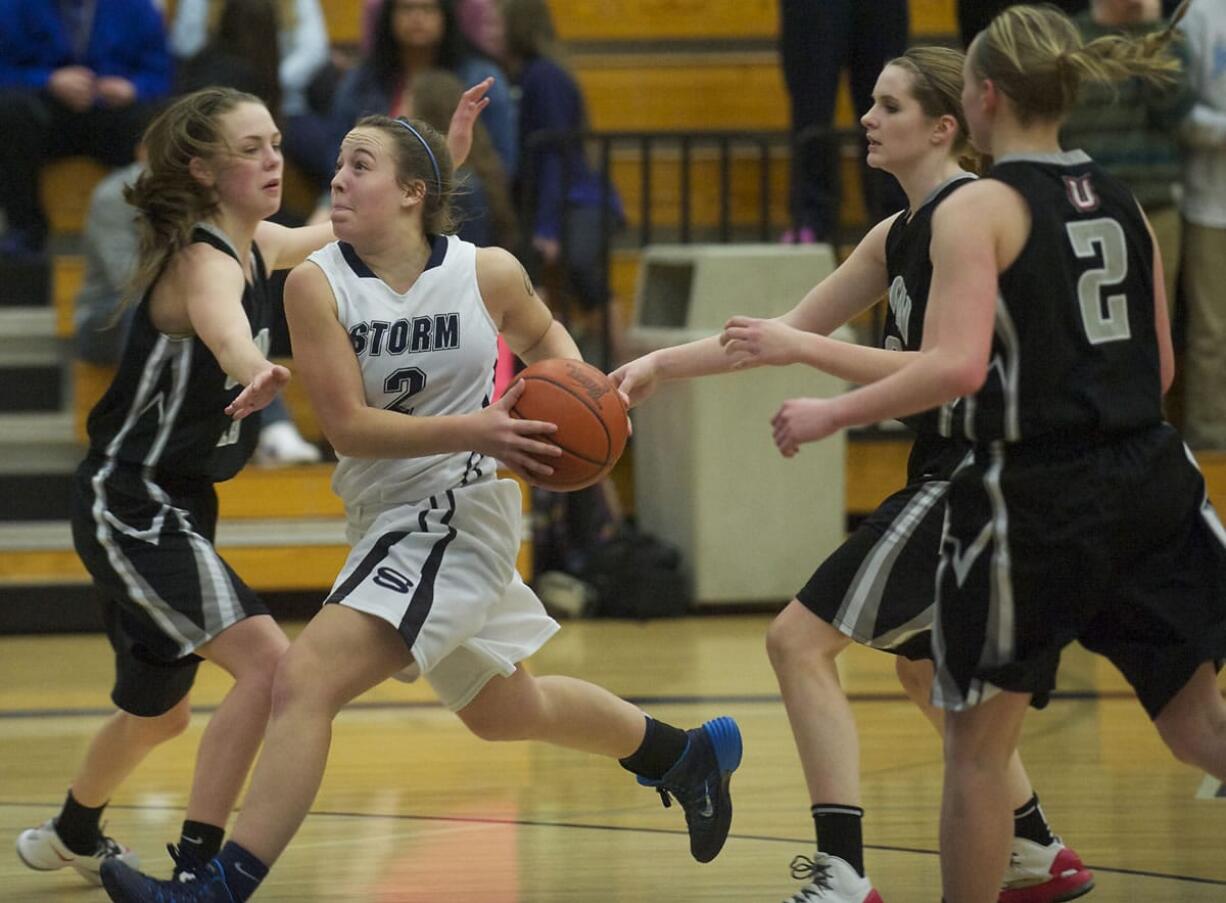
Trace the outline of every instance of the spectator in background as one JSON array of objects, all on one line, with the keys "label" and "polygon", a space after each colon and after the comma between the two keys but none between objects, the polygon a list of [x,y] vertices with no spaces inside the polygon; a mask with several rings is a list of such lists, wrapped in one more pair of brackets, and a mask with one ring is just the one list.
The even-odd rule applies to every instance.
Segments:
[{"label": "spectator in background", "polygon": [[[279,59],[281,23],[278,0],[223,0],[217,7],[218,19],[210,28],[210,39],[189,57],[181,59],[175,79],[176,94],[184,94],[213,85],[221,85],[258,96],[272,112],[281,110],[283,97]],[[188,5],[179,7],[182,12],[196,2],[202,15],[206,3],[188,0]],[[180,29],[181,19],[176,18],[176,30]]]},{"label": "spectator in background", "polygon": [[0,163],[0,200],[10,227],[0,244],[0,256],[37,256],[44,250],[48,226],[39,198],[39,173],[44,163],[63,156],[87,155],[113,167],[131,163],[133,151],[148,116],[148,105],[166,95],[170,86],[171,67],[161,15],[150,0],[0,0]]},{"label": "spectator in background", "polygon": [[[328,32],[319,0],[263,0],[259,2],[228,3],[224,0],[177,0],[170,40],[175,56],[191,65],[203,51],[216,63],[219,56],[229,53],[264,67],[272,74],[260,73],[262,90],[252,90],[268,104],[282,130],[286,157],[304,171],[322,189],[330,179],[335,163],[333,137],[326,110],[313,110],[307,98],[312,81],[329,62],[330,49]],[[234,24],[256,16],[273,17],[273,39],[264,36],[265,29],[235,29]],[[237,87],[229,78],[219,82]]]},{"label": "spectator in background", "polygon": [[[1175,303],[1181,248],[1181,221],[1176,199],[1181,167],[1178,131],[1193,102],[1186,64],[1186,50],[1183,42],[1172,42],[1171,53],[1185,63],[1169,84],[1156,84],[1134,76],[1115,85],[1086,84],[1061,133],[1062,147],[1084,150],[1108,172],[1123,182],[1136,195],[1155,233],[1164,263],[1168,304]],[[1085,42],[1109,35],[1136,36],[1165,29],[1166,25],[1160,0],[1092,0],[1089,10],[1073,18]]]},{"label": "spectator in background", "polygon": [[[498,7],[498,0],[456,0],[455,6],[457,21],[461,32],[473,48],[493,60],[502,59],[505,48],[502,17]],[[369,52],[373,45],[373,34],[383,0],[366,0],[363,15],[363,29],[362,52]]]},{"label": "spectator in background", "polygon": [[[559,46],[548,4],[543,0],[507,0],[503,4],[507,68],[520,92],[519,119],[522,167],[515,191],[520,211],[530,217],[531,241],[535,254],[523,255],[534,281],[541,282],[541,264],[561,266],[569,292],[582,311],[594,311],[609,304],[601,221],[607,216],[616,229],[625,221],[618,194],[588,164],[582,143],[575,141],[548,144],[534,143],[533,138],[549,132],[582,132],[588,128],[587,112],[580,87],[566,65]],[[576,325],[571,329],[588,360],[599,362],[601,355],[591,348],[584,331]]]},{"label": "spectator in background", "polygon": [[[836,100],[841,71],[848,69],[856,120],[872,106],[872,93],[877,77],[888,61],[902,55],[907,48],[909,23],[908,0],[780,0],[780,57],[790,103],[792,142],[790,208],[791,226],[784,234],[783,242],[804,244],[831,241],[838,226],[841,202],[839,140],[825,133],[834,127]],[[908,205],[893,177],[867,167],[863,151],[859,154],[869,220],[875,221]]]},{"label": "spectator in background", "polygon": [[[975,35],[980,31],[1000,12],[1007,7],[1026,0],[958,0],[957,13],[961,38],[964,47],[968,47]],[[1090,5],[1089,0],[1049,0],[1071,16],[1085,12]],[[1180,0],[1161,0],[1164,15],[1169,16],[1179,4]]]},{"label": "spectator in background", "polygon": [[502,59],[505,54],[505,27],[504,20],[499,8],[499,0],[457,0],[457,16],[461,30],[467,39],[477,50],[495,60]]},{"label": "spectator in background", "polygon": [[[76,356],[92,364],[108,366],[118,365],[138,304],[121,305],[135,270],[139,241],[136,212],[123,195],[145,169],[143,145],[137,147],[135,162],[110,174],[97,185],[92,194],[84,232],[85,275],[74,306]],[[254,460],[263,467],[317,462],[321,457],[319,449],[301,436],[293,422],[284,399],[280,395],[264,409]]]},{"label": "spectator in background", "polygon": [[[518,231],[517,217],[511,201],[510,188],[506,173],[494,148],[488,132],[479,120],[474,127],[472,147],[465,165],[457,170],[461,185],[454,199],[454,209],[459,223],[457,236],[480,247],[497,246],[516,251]],[[452,115],[460,103],[464,87],[456,76],[443,70],[427,70],[414,79],[407,116],[424,121],[445,135]]]},{"label": "spectator in background", "polygon": [[1226,284],[1226,0],[1195,0],[1182,26],[1190,59],[1189,72],[1195,103],[1181,130],[1186,152],[1183,180],[1184,255],[1183,280],[1188,319],[1188,337],[1185,362],[1185,434],[1193,448],[1226,450],[1226,296],[1223,288]]},{"label": "spectator in background", "polygon": [[453,0],[386,0],[378,8],[369,40],[370,50],[362,62],[344,77],[334,97],[332,112],[333,138],[331,147],[334,160],[341,139],[362,116],[373,114],[402,116],[416,75],[436,67],[454,73],[467,90],[491,76],[495,80],[487,95],[490,102],[480,117],[509,176],[515,175],[518,149],[514,116],[505,74],[495,63],[475,51],[461,33]]}]

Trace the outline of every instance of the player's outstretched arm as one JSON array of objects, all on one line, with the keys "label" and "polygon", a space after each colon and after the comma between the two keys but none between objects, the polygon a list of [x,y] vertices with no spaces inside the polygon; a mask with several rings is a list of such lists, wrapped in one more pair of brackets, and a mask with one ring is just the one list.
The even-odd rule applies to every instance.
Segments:
[{"label": "player's outstretched arm", "polygon": [[680,345],[658,349],[629,362],[614,370],[610,376],[631,407],[639,405],[652,395],[661,381],[690,378],[726,372],[732,368],[732,360],[723,352],[718,335]]},{"label": "player's outstretched arm", "polygon": [[719,340],[732,360],[732,369],[737,370],[766,365],[780,365],[802,363],[844,380],[862,385],[870,383],[896,372],[916,357],[918,352],[895,351],[860,345],[827,336],[805,332],[791,327],[779,319],[763,319],[747,317],[733,317],[727,323]]},{"label": "player's outstretched arm", "polygon": [[[232,383],[246,387],[225,411],[229,416],[239,419],[266,406],[289,381],[290,375],[288,370],[269,361],[252,338],[250,322],[241,302],[244,290],[244,275],[233,258],[203,243],[196,243],[176,255],[173,276],[184,290],[176,297],[183,306],[175,312],[162,307],[159,313],[174,319],[185,318],[189,329],[204,342]],[[158,325],[164,331],[180,331],[165,328],[173,323],[163,322]]]},{"label": "player's outstretched arm", "polygon": [[255,240],[269,270],[291,269],[301,263],[312,253],[335,239],[330,221],[317,224],[291,228],[264,220],[256,227]]},{"label": "player's outstretched arm", "polygon": [[[610,375],[633,405],[640,404],[653,394],[660,381],[691,378],[766,365],[805,363],[855,382],[869,381],[865,373],[880,379],[883,364],[889,363],[888,373],[901,364],[893,360],[864,364],[856,355],[857,346],[825,338],[833,331],[876,303],[889,286],[885,255],[885,238],[895,217],[891,217],[874,226],[844,263],[810,291],[786,315],[770,320],[742,317],[733,318],[728,325],[738,329],[752,323],[763,324],[753,339],[746,333],[729,334],[727,327],[720,335],[654,351],[620,367]],[[769,329],[769,337],[760,334]]]},{"label": "player's outstretched arm", "polygon": [[[1028,229],[1028,216],[1021,198],[1004,185],[985,181],[963,189],[940,205],[934,216],[931,249],[934,271],[921,352],[900,370],[872,384],[831,399],[791,399],[783,404],[771,422],[774,441],[784,456],[793,456],[804,443],[821,439],[847,427],[865,425],[927,410],[977,390],[985,378],[993,331],[999,265],[997,255],[1000,236]],[[976,222],[976,229],[966,230],[965,223]]]}]

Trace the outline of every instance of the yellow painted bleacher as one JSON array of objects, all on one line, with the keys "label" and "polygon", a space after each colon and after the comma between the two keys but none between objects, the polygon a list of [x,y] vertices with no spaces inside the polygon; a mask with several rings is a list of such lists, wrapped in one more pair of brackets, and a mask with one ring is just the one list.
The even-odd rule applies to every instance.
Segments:
[{"label": "yellow painted bleacher", "polygon": [[69,157],[54,161],[43,168],[40,178],[40,190],[43,207],[46,213],[50,228],[53,233],[75,233],[81,231],[84,225],[93,187],[110,171],[104,165],[87,157]]},{"label": "yellow painted bleacher", "polygon": [[85,262],[83,256],[70,254],[55,255],[52,264],[52,301],[56,314],[56,336],[62,339],[71,339],[75,331],[74,316],[75,301],[84,277]]},{"label": "yellow painted bleacher", "polygon": [[[779,21],[778,0],[675,0],[665,3],[658,0],[553,0],[550,4],[560,39],[569,42],[658,39],[706,39],[769,39],[776,37]],[[943,38],[957,32],[955,0],[910,0],[911,32],[918,38]],[[321,0],[331,39],[337,44],[356,44],[360,42],[363,4],[357,0]]]},{"label": "yellow painted bleacher", "polygon": [[[586,97],[592,128],[603,131],[634,130],[656,131],[721,130],[780,130],[788,128],[787,98],[776,54],[755,51],[739,53],[664,55],[616,54],[576,57],[573,69]],[[850,104],[845,98],[841,99],[839,118],[850,121]]]}]

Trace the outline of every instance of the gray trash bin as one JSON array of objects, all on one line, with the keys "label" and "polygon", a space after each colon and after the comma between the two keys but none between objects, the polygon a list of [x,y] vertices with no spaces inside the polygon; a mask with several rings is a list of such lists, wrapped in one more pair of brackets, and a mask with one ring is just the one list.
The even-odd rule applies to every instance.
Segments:
[{"label": "gray trash bin", "polygon": [[[642,529],[675,544],[682,552],[696,603],[707,605],[790,599],[817,565],[845,536],[845,444],[843,434],[804,447],[795,458],[784,460],[773,444],[769,422],[783,400],[801,396],[829,396],[846,390],[846,384],[805,366],[759,368],[747,372],[666,383],[634,415],[635,514]],[[717,333],[729,317],[738,314],[767,317],[783,314],[836,266],[829,246],[733,245],[658,245],[644,249],[633,318],[624,340],[630,357]]]}]

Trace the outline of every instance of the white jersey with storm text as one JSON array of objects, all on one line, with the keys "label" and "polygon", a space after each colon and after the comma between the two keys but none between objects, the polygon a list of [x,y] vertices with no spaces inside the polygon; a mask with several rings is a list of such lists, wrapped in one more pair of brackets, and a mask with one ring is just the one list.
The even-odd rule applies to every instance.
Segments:
[{"label": "white jersey with storm text", "polygon": [[[361,370],[367,405],[417,417],[474,413],[487,406],[492,398],[498,334],[477,287],[475,246],[452,236],[430,236],[431,254],[423,272],[405,294],[394,291],[363,262],[350,244],[334,242],[308,257],[325,273],[335,297],[339,321],[346,329]],[[474,451],[389,459],[339,457],[332,486],[348,508],[421,500],[493,475],[496,462]]]}]

